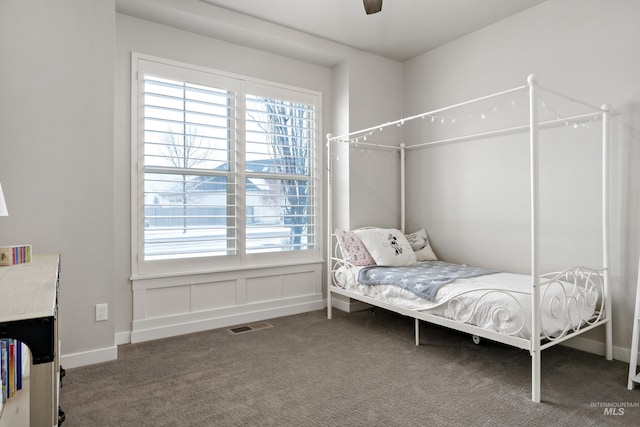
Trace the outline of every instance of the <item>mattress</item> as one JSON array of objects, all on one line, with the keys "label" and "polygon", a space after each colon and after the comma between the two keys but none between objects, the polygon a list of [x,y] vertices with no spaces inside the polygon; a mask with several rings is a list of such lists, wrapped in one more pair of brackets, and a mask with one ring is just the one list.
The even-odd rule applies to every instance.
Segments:
[{"label": "mattress", "polygon": [[[363,285],[357,281],[359,270],[364,267],[349,267],[343,266],[334,271],[334,284],[344,289],[407,309],[426,312],[508,335],[529,339],[531,335],[532,306],[531,301],[531,276],[526,275],[501,272],[474,277],[458,279],[441,287],[432,302],[424,299],[409,291],[393,285]],[[598,315],[598,309],[601,303],[601,287],[591,281],[582,284],[561,280],[541,280],[540,293],[541,337],[551,339],[559,337],[578,328]]]}]

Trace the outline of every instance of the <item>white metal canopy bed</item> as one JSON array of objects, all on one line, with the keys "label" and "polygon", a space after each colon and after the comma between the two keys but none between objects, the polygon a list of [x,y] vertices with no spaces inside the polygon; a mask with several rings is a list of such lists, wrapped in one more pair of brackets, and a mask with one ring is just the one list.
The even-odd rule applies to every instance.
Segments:
[{"label": "white metal canopy bed", "polygon": [[[604,324],[606,331],[606,359],[612,360],[611,300],[609,287],[608,164],[609,124],[610,106],[596,107],[538,86],[534,74],[527,79],[527,85],[339,136],[327,135],[328,217],[327,281],[328,319],[332,317],[332,295],[337,294],[414,318],[416,345],[419,345],[419,320],[425,321],[471,334],[475,337],[482,337],[529,351],[532,359],[532,400],[540,403],[541,351]],[[430,251],[427,234],[423,236],[427,246],[408,248],[414,256],[387,266],[388,257],[376,245],[386,238],[395,245],[397,240],[404,245],[417,237],[405,235],[405,152],[436,144],[443,144],[527,130],[529,139],[530,187],[530,274],[526,275],[488,271],[459,273],[459,266],[452,266],[435,259],[433,253],[422,258],[410,250]],[[539,163],[539,133],[541,128],[558,125],[575,126],[602,120],[601,144],[602,154],[601,194],[602,246],[602,264],[596,268],[570,267],[558,272],[541,274],[540,260]],[[367,147],[400,151],[400,229],[367,228],[356,230],[334,230],[332,224],[332,146],[337,143],[356,144]],[[393,146],[370,143],[366,138],[388,126],[399,126],[414,119],[447,120],[455,121],[455,116],[446,116],[449,110],[463,106],[467,107],[500,96],[518,92],[527,94],[527,124],[455,137],[444,138],[418,144]],[[552,94],[588,109],[588,113],[560,116],[550,120],[540,120],[539,91]],[[434,277],[444,277],[441,268],[457,270],[439,282]],[[424,265],[428,271],[435,271],[435,276],[429,276],[420,269]],[[356,257],[368,255],[369,259],[362,262]]]}]

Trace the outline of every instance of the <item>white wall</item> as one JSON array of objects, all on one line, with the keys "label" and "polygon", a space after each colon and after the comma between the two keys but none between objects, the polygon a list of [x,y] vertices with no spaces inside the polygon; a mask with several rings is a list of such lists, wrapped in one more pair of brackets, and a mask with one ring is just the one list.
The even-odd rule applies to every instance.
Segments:
[{"label": "white wall", "polygon": [[[393,160],[398,154],[388,151],[371,150],[365,146],[352,145],[349,154],[349,196],[350,228],[374,225],[399,229],[400,201],[399,163]],[[351,131],[367,128],[385,122],[402,118],[402,64],[371,55],[356,55],[350,66],[349,107],[349,125]],[[368,142],[393,146],[398,146],[402,141],[402,129],[391,127],[368,138]],[[344,164],[338,160],[337,168]],[[339,191],[345,191],[338,186]]]},{"label": "white wall", "polygon": [[[334,182],[333,197],[334,208],[333,227],[348,229],[370,225],[378,225],[392,227],[399,227],[399,164],[392,159],[398,156],[390,151],[373,150],[365,146],[334,142],[332,146],[332,178]],[[343,135],[402,116],[402,64],[369,54],[353,52],[349,58],[334,68],[334,128],[330,130],[334,137]],[[401,130],[396,128],[371,136],[368,142],[397,146],[401,143]]]},{"label": "white wall", "polygon": [[[614,106],[611,157],[611,206],[614,357],[628,360],[639,241],[640,150],[637,138],[640,132],[640,87],[637,83],[640,72],[640,57],[636,54],[640,31],[636,18],[640,15],[640,2],[627,0],[555,0],[547,2],[408,61],[404,71],[404,114],[410,115],[525,84],[528,73],[536,73],[541,86],[553,88],[596,105],[608,102]],[[413,167],[409,182],[419,182],[409,194],[409,228],[427,226],[435,249],[443,258],[461,257],[470,262],[526,272],[529,260],[527,177],[528,159],[526,136],[523,144],[516,136],[495,138],[480,146],[466,143],[427,149],[412,157]],[[588,253],[593,243],[590,236],[599,233],[597,217],[598,196],[593,196],[594,182],[588,181],[589,171],[599,169],[599,152],[591,146],[596,125],[590,129],[563,133],[559,139],[567,148],[544,148],[542,161],[553,162],[554,168],[545,168],[551,177],[543,181],[544,201],[560,204],[560,211],[548,215],[545,261],[551,265],[569,264],[577,259],[598,260]],[[425,126],[406,129],[405,136],[414,142],[422,142],[430,135]],[[572,176],[581,185],[576,193],[568,193],[555,179]],[[586,205],[587,213],[562,214],[570,204]],[[600,352],[604,335],[599,331],[587,336],[598,343],[593,347]],[[578,245],[573,247],[566,242],[577,240]]]},{"label": "white wall", "polygon": [[[70,0],[66,2],[2,0],[0,6],[0,175],[10,215],[0,219],[0,242],[6,244],[31,243],[35,253],[60,253],[62,258],[60,316],[62,351],[66,354],[86,353],[87,360],[98,361],[115,357],[113,270],[114,203],[113,116],[115,14],[113,0]],[[96,303],[109,303],[109,321],[95,322]]]}]

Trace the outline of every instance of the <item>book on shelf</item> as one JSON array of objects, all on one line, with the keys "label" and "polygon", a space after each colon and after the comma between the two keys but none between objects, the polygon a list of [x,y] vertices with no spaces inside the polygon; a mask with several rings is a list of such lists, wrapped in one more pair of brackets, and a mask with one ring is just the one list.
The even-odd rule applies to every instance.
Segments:
[{"label": "book on shelf", "polygon": [[23,371],[22,348],[22,343],[15,339],[7,338],[5,339],[0,339],[0,402],[2,405],[10,398],[14,396],[16,391],[22,389],[22,375]]},{"label": "book on shelf", "polygon": [[7,266],[31,262],[32,258],[32,245],[13,245],[11,246],[0,246],[0,266]]}]

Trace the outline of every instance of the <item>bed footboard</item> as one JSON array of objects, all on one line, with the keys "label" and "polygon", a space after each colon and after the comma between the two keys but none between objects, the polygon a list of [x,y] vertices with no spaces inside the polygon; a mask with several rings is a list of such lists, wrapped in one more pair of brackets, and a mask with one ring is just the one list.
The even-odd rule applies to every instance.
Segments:
[{"label": "bed footboard", "polygon": [[[541,285],[540,302],[541,308],[550,315],[542,320],[542,331],[544,338],[550,341],[562,340],[591,326],[598,324],[607,318],[605,307],[604,270],[597,270],[581,267],[574,267],[558,273],[549,273],[541,276]],[[546,323],[563,320],[566,326],[559,332],[552,334],[547,333]]]}]

